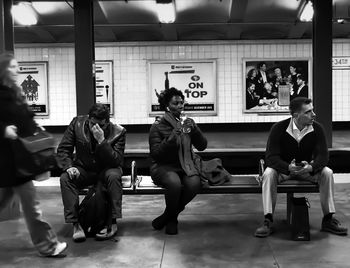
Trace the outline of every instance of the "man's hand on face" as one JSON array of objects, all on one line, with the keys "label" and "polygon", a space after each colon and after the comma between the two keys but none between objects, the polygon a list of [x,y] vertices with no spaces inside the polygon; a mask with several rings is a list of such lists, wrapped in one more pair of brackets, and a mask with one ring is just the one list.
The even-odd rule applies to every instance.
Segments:
[{"label": "man's hand on face", "polygon": [[70,167],[72,168],[68,168],[66,171],[68,174],[70,179],[72,180],[77,179],[80,175],[80,174],[79,170],[75,167]]},{"label": "man's hand on face", "polygon": [[92,133],[94,137],[98,143],[99,144],[101,144],[104,140],[105,139],[104,136],[104,132],[101,127],[97,124],[95,124],[91,129]]}]

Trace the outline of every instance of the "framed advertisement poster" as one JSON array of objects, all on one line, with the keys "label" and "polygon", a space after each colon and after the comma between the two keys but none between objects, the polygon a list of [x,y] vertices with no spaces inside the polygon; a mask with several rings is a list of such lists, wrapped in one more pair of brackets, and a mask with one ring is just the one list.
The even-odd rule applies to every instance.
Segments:
[{"label": "framed advertisement poster", "polygon": [[105,104],[109,107],[110,111],[110,115],[114,113],[114,97],[113,74],[113,62],[111,61],[97,61],[95,62],[96,74],[96,103],[100,103]]},{"label": "framed advertisement poster", "polygon": [[49,115],[48,89],[47,62],[19,62],[19,73],[18,78],[19,84],[22,88],[27,101],[31,110],[38,116],[45,116]]},{"label": "framed advertisement poster", "polygon": [[150,99],[149,114],[151,116],[162,114],[158,101],[157,95],[166,88],[174,87],[183,92],[186,104],[184,109],[188,114],[197,115],[216,115],[217,111],[216,96],[217,96],[216,87],[216,60],[176,61],[148,61],[148,68],[149,92]]},{"label": "framed advertisement poster", "polygon": [[312,78],[311,59],[307,58],[298,58],[288,59],[285,58],[281,59],[243,59],[243,87],[242,94],[243,104],[243,113],[288,113],[290,101],[296,97],[300,96],[312,98]]}]

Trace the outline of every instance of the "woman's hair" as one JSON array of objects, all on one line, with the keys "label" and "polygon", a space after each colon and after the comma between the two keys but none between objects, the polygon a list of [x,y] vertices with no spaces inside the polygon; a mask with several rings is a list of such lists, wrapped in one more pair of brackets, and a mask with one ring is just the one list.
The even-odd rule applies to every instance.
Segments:
[{"label": "woman's hair", "polygon": [[[6,85],[14,90],[14,92],[18,101],[22,102],[26,101],[25,100],[22,93],[22,89],[16,84],[10,81],[8,81],[8,72],[7,68],[9,67],[11,61],[15,58],[13,54],[8,52],[6,52],[1,54],[0,55],[0,84],[2,85]],[[13,84],[9,85],[7,84],[11,82]]]},{"label": "woman's hair", "polygon": [[173,87],[171,87],[171,88],[163,90],[158,96],[158,101],[160,105],[160,109],[164,111],[166,110],[166,108],[169,104],[169,103],[173,96],[179,96],[184,100],[185,98],[182,92],[179,90]]},{"label": "woman's hair", "polygon": [[257,74],[257,70],[254,68],[253,68],[249,70],[247,74],[247,78],[251,78],[252,77],[254,72],[256,73],[254,74]]},{"label": "woman's hair", "polygon": [[106,122],[109,122],[110,115],[110,111],[108,106],[104,104],[98,103],[96,103],[90,108],[89,113],[89,118],[95,118],[101,120],[106,119]]},{"label": "woman's hair", "polygon": [[6,81],[8,73],[7,68],[9,67],[11,60],[15,59],[14,58],[14,55],[10,53],[3,53],[1,54],[0,55],[0,84],[4,84]]}]

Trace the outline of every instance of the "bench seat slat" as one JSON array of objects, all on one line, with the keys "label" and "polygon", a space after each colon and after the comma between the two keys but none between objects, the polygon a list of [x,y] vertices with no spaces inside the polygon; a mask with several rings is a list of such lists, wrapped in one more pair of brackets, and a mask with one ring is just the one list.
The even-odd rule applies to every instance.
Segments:
[{"label": "bench seat slat", "polygon": [[[216,186],[209,186],[209,188],[203,188],[200,193],[203,194],[209,194],[250,193],[261,193],[261,187],[258,182],[256,175],[232,175],[230,181],[222,185]],[[291,180],[282,183],[278,185],[277,191],[280,193],[304,193],[309,192],[311,193],[319,191],[317,185],[307,181],[303,181]],[[163,188],[158,186],[154,184],[150,176],[138,176],[139,184],[137,185],[135,190],[137,194],[161,194],[165,192]]]}]

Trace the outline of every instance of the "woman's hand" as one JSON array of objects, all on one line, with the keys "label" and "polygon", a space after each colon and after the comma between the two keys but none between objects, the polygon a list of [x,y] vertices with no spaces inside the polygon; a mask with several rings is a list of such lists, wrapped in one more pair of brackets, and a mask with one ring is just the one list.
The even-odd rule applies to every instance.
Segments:
[{"label": "woman's hand", "polygon": [[195,126],[195,123],[193,119],[191,118],[186,118],[183,123],[184,126],[188,128],[191,128],[191,130],[194,130]]},{"label": "woman's hand", "polygon": [[17,127],[14,125],[10,125],[5,128],[5,133],[4,137],[9,139],[14,140],[18,138],[17,131]]}]

